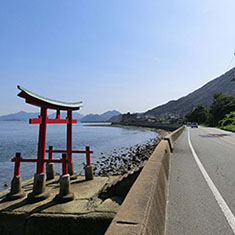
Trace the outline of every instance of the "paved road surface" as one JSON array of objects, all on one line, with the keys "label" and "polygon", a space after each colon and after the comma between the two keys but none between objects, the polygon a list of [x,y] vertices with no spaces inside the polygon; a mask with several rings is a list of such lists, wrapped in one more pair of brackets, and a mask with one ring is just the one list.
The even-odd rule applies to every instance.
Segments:
[{"label": "paved road surface", "polygon": [[176,142],[174,152],[171,159],[170,180],[167,212],[166,235],[209,235],[229,235],[235,234],[235,142],[235,133],[228,132],[213,128],[198,127],[200,128],[187,128]]}]

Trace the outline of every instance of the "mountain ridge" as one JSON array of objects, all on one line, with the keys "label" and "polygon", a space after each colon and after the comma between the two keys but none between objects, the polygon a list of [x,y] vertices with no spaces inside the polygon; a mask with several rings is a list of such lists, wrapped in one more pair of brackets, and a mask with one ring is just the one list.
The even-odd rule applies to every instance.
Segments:
[{"label": "mountain ridge", "polygon": [[[99,115],[100,114],[91,114],[85,115],[75,112],[73,112],[73,118],[77,120],[85,122],[86,121],[94,122],[103,121],[107,121],[111,118],[116,115],[120,115],[121,113],[115,110],[110,110],[112,111],[107,111]],[[0,121],[27,121],[31,118],[36,118],[39,116],[39,112],[31,112],[19,111],[19,112],[8,114],[0,116]],[[65,119],[67,117],[67,113],[62,111],[61,114],[61,119]],[[48,115],[49,118],[55,118],[56,116],[56,112],[53,113]]]},{"label": "mountain ridge", "polygon": [[98,115],[100,114],[89,114],[84,117],[79,121],[83,122],[103,122],[108,121],[115,116],[117,116],[121,114],[119,111],[113,110],[111,111],[107,111],[102,114]]},{"label": "mountain ridge", "polygon": [[172,100],[166,103],[153,108],[145,112],[144,115],[152,117],[156,117],[165,118],[171,116],[179,117],[183,117],[188,111],[190,111],[198,105],[203,104],[208,107],[212,104],[214,94],[218,92],[222,92],[224,96],[225,95],[231,96],[235,96],[235,67],[224,74],[210,81],[201,87],[192,92],[187,95],[180,98],[176,100]]},{"label": "mountain ridge", "polygon": [[40,114],[37,112],[32,112],[18,111],[20,112],[8,114],[0,116],[0,121],[25,121],[29,119],[30,118],[38,118],[36,117]]}]

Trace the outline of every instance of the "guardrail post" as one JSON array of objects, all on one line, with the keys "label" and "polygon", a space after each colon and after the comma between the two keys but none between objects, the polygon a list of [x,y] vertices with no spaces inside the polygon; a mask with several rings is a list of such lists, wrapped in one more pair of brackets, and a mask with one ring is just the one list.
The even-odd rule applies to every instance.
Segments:
[{"label": "guardrail post", "polygon": [[90,147],[88,146],[86,146],[86,160],[87,166],[90,166],[91,165],[90,156]]},{"label": "guardrail post", "polygon": [[15,156],[15,160],[14,158],[15,162],[14,175],[15,176],[19,176],[20,174],[20,165],[21,153],[19,152],[17,152]]},{"label": "guardrail post", "polygon": [[[50,162],[49,161],[46,165],[46,172],[47,180],[49,180],[54,179],[55,175],[54,167],[54,163]],[[53,149],[53,146],[49,146],[48,157],[48,158],[51,162],[52,158],[52,157],[53,151],[52,153]]]},{"label": "guardrail post", "polygon": [[48,157],[49,160],[52,160],[53,150],[53,146],[49,146]]},{"label": "guardrail post", "polygon": [[64,153],[62,155],[62,174],[64,175],[68,174],[68,168],[67,159],[67,155],[68,154]]},{"label": "guardrail post", "polygon": [[21,176],[19,175],[20,173],[20,165],[21,153],[17,152],[15,157],[14,159],[15,163],[14,176],[11,182],[11,189],[10,193],[8,193],[6,197],[8,201],[9,200],[13,200],[21,198],[25,196],[26,195],[24,191],[22,190],[21,185]]},{"label": "guardrail post", "polygon": [[92,180],[93,178],[93,170],[90,159],[90,150],[89,146],[86,146],[86,161],[87,165],[85,167],[85,179],[88,180]]}]

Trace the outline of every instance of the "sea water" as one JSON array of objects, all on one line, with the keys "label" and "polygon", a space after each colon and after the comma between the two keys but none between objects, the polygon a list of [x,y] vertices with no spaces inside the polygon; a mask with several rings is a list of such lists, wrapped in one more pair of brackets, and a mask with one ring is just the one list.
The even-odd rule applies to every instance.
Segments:
[{"label": "sea water", "polygon": [[[147,142],[149,139],[157,137],[157,132],[137,128],[128,128],[99,126],[90,126],[87,124],[79,123],[73,125],[73,150],[85,150],[85,146],[90,146],[90,149],[95,152],[91,156],[91,162],[96,162],[102,156],[107,155],[115,149],[126,148],[132,147],[137,144],[141,144]],[[10,161],[15,155],[16,152],[21,152],[21,157],[26,158],[37,158],[37,150],[39,126],[37,125],[31,125],[23,121],[0,121],[0,192],[4,189],[4,184],[10,185],[14,170],[14,163]],[[54,149],[66,149],[66,125],[60,124],[49,125],[47,127],[47,133],[46,146],[52,145]],[[28,163],[22,162],[20,169],[20,174],[23,180],[33,177],[36,170],[36,163]],[[75,167],[75,172],[80,174],[83,169],[83,163],[85,163],[85,154],[73,154],[73,160]],[[55,171],[61,174],[61,164],[55,164]],[[61,159],[61,154],[54,154],[53,158]],[[48,157],[46,153],[46,158]]]}]

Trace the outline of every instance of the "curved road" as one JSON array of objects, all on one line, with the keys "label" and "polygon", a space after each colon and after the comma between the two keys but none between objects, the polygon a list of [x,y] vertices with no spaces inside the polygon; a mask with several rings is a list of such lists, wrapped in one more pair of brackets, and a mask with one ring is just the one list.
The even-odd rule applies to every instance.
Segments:
[{"label": "curved road", "polygon": [[231,235],[235,234],[235,146],[235,133],[228,132],[213,128],[200,127],[198,128],[187,128],[175,143],[174,152],[171,157],[170,179],[168,200],[167,209],[166,235],[205,235],[209,234],[214,235]]}]

